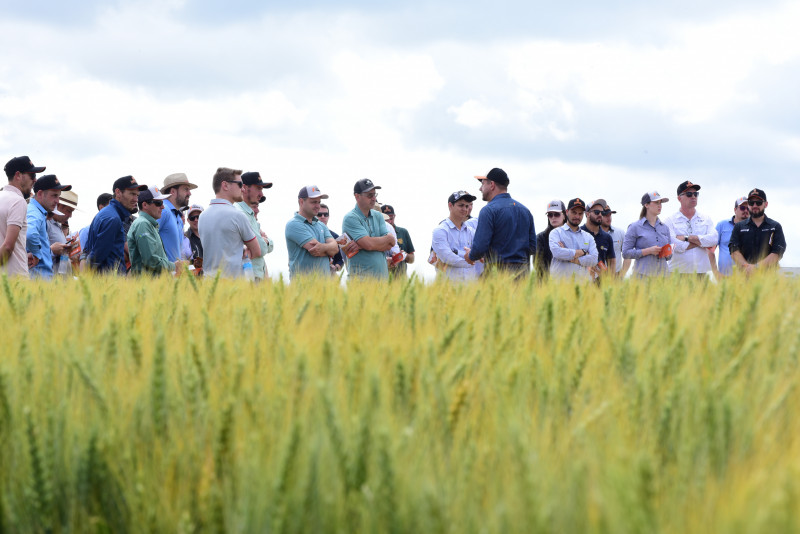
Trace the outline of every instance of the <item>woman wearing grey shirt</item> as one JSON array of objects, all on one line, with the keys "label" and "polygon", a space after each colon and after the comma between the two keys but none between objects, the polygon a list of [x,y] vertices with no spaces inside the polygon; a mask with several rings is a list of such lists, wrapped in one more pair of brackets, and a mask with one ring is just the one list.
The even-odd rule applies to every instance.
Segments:
[{"label": "woman wearing grey shirt", "polygon": [[661,276],[669,274],[669,268],[668,261],[672,256],[661,257],[661,252],[664,246],[673,244],[675,240],[668,227],[658,219],[662,209],[662,203],[668,202],[668,198],[661,197],[657,192],[650,192],[643,196],[641,202],[643,207],[640,214],[640,219],[629,226],[625,236],[622,248],[622,254],[624,259],[636,259],[632,273],[638,276]]}]

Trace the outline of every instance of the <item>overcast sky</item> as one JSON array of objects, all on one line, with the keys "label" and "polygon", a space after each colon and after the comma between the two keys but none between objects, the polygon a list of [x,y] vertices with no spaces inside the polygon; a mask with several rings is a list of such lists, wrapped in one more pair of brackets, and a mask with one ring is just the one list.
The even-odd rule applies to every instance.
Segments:
[{"label": "overcast sky", "polygon": [[731,217],[734,200],[756,186],[765,190],[770,200],[768,214],[783,224],[789,246],[782,265],[800,267],[800,231],[791,222],[789,204],[796,199],[800,147],[800,3],[764,1],[674,2],[611,1],[607,2],[424,2],[411,0],[395,5],[362,1],[318,2],[122,0],[114,2],[4,2],[0,10],[0,148],[3,161],[24,154],[75,187],[82,211],[73,218],[75,229],[90,223],[96,198],[119,177],[132,173],[140,183],[161,185],[168,174],[184,171],[199,186],[191,200],[206,205],[212,196],[211,177],[219,165],[257,172],[273,183],[259,219],[277,247],[266,259],[272,275],[288,271],[284,227],[296,208],[299,188],[313,183],[330,195],[331,227],[339,232],[343,215],[355,206],[351,186],[365,176],[382,186],[378,200],[395,206],[398,224],[409,229],[419,256],[414,270],[429,278],[435,271],[425,262],[434,226],[447,215],[447,196],[460,188],[478,194],[474,176],[500,166],[511,178],[509,193],[533,211],[538,232],[546,228],[545,207],[550,199],[605,198],[618,213],[615,220],[623,228],[637,217],[641,195],[652,189],[672,198],[663,213],[676,211],[675,187],[687,178],[702,186],[699,209],[716,221]]}]

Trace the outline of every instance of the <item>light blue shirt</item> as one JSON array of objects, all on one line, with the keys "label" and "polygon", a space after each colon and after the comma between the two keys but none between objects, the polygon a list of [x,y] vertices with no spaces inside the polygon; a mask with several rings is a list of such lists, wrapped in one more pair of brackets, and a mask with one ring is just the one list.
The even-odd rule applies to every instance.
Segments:
[{"label": "light blue shirt", "polygon": [[724,220],[719,222],[716,226],[716,230],[718,234],[718,250],[719,254],[718,263],[718,269],[721,274],[727,276],[732,274],[734,263],[731,257],[729,249],[730,238],[734,228],[733,217],[729,220]]},{"label": "light blue shirt", "polygon": [[660,247],[670,244],[674,241],[674,237],[667,226],[657,219],[655,226],[651,225],[644,216],[638,221],[633,223],[628,227],[623,244],[623,258],[636,260],[633,270],[634,275],[644,276],[663,275],[670,274],[669,266],[666,258],[660,258],[656,255],[642,256],[642,250],[656,245]]},{"label": "light blue shirt", "polygon": [[47,212],[35,198],[31,198],[27,208],[27,224],[26,247],[27,251],[31,253],[39,260],[37,265],[30,269],[30,273],[32,277],[39,277],[49,279],[53,277],[53,263],[46,223]]},{"label": "light blue shirt", "polygon": [[[598,261],[598,253],[594,237],[589,233],[580,229],[572,230],[567,223],[552,230],[549,236],[549,245],[553,257],[549,271],[550,275],[555,278],[568,278],[572,277],[590,279],[590,275],[587,268],[596,265]],[[579,264],[570,263],[578,250],[582,250],[588,253],[578,258]],[[560,243],[564,244],[563,248]]]},{"label": "light blue shirt", "polygon": [[179,210],[166,198],[163,202],[163,210],[160,218],[158,221],[159,227],[159,231],[165,251],[170,262],[181,261],[181,256],[183,241],[183,223],[180,216]]},{"label": "light blue shirt", "polygon": [[475,225],[462,224],[460,230],[451,219],[447,218],[433,230],[432,239],[432,247],[441,263],[438,270],[445,276],[451,280],[458,281],[465,281],[477,279],[480,273],[476,268],[480,263],[471,266],[464,258],[465,248],[471,248],[475,232]]},{"label": "light blue shirt", "polygon": [[312,256],[303,246],[313,239],[324,244],[329,239],[333,238],[328,228],[314,216],[311,222],[296,212],[294,216],[286,225],[285,235],[289,257],[290,278],[299,274],[327,276],[331,276],[330,261],[328,256]]},{"label": "light blue shirt", "polygon": [[608,233],[611,235],[614,247],[616,262],[616,272],[620,272],[622,268],[623,264],[622,247],[624,240],[625,233],[621,229],[613,227],[609,227]]},{"label": "light blue shirt", "polygon": [[[389,232],[382,214],[375,210],[370,210],[369,215],[365,216],[357,205],[354,209],[346,214],[343,220],[343,232],[347,233],[353,241],[357,241],[364,237],[381,237],[387,235]],[[350,275],[354,277],[371,277],[389,279],[388,267],[384,251],[370,251],[361,249],[348,261],[348,270]]]}]

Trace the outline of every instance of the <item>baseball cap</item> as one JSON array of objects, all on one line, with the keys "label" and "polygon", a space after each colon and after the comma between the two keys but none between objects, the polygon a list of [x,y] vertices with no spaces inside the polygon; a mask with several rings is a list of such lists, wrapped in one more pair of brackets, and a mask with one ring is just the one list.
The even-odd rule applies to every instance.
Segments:
[{"label": "baseball cap", "polygon": [[181,185],[185,185],[189,186],[189,189],[196,189],[197,185],[190,183],[186,174],[184,173],[175,173],[168,176],[164,179],[164,184],[162,188],[162,191],[166,192],[172,187]]},{"label": "baseball cap", "polygon": [[586,205],[584,201],[583,201],[579,198],[570,199],[567,205],[567,210],[569,210],[575,207],[583,209],[585,212],[586,208]]},{"label": "baseball cap", "polygon": [[258,172],[247,172],[243,174],[242,173],[241,178],[244,185],[259,185],[265,188],[271,188],[274,184],[270,182],[263,182]]},{"label": "baseball cap", "polygon": [[472,195],[465,191],[461,190],[461,191],[454,192],[450,195],[448,199],[448,203],[452,203],[453,204],[459,200],[464,200],[467,202],[474,202],[477,197]]},{"label": "baseball cap", "polygon": [[138,203],[146,202],[150,202],[154,200],[163,200],[169,198],[169,195],[163,194],[159,190],[156,186],[152,186],[147,188],[139,193],[138,198]]},{"label": "baseball cap", "polygon": [[59,205],[63,205],[68,206],[74,209],[77,209],[78,203],[78,195],[70,190],[64,190],[59,198]]},{"label": "baseball cap", "polygon": [[677,194],[680,195],[686,190],[691,188],[695,188],[696,190],[700,190],[701,186],[697,184],[692,183],[692,182],[687,180],[680,184],[677,189]]},{"label": "baseball cap", "polygon": [[304,199],[311,198],[319,198],[326,199],[330,197],[326,194],[322,193],[317,186],[313,185],[311,186],[307,186],[302,188],[299,193],[298,198]]},{"label": "baseball cap", "polygon": [[[71,185],[62,185],[59,181],[56,175],[46,175],[37,179],[33,187],[34,192],[46,190],[56,190],[67,191],[71,190]],[[31,171],[23,171],[26,172],[33,172]]]},{"label": "baseball cap", "polygon": [[489,171],[486,176],[474,176],[478,181],[487,180],[493,181],[501,185],[506,186],[510,183],[507,173],[503,170],[499,168],[494,168]]},{"label": "baseball cap", "polygon": [[394,208],[390,205],[386,204],[388,205],[385,205],[381,206],[380,211],[383,213],[391,215],[395,215],[395,213]]},{"label": "baseball cap", "polygon": [[374,189],[381,189],[381,186],[376,186],[370,179],[366,178],[356,182],[354,188],[354,192],[359,194],[368,192]]},{"label": "baseball cap", "polygon": [[556,213],[554,212],[560,213],[567,210],[566,209],[563,202],[559,200],[551,200],[547,206],[546,213]]},{"label": "baseball cap", "polygon": [[7,175],[13,176],[16,172],[27,173],[40,173],[45,171],[46,167],[35,167],[28,156],[20,156],[13,158],[6,163],[4,170]]},{"label": "baseball cap", "polygon": [[203,207],[197,204],[194,204],[190,206],[188,211],[187,214],[190,214],[195,211],[201,212],[205,211]]},{"label": "baseball cap", "polygon": [[[603,209],[604,211],[609,209],[607,202],[604,199],[600,198],[602,199],[597,199],[592,201],[588,204],[588,208],[590,209],[596,205],[600,205]],[[613,212],[611,213],[615,213],[617,212]]]},{"label": "baseball cap", "polygon": [[653,191],[644,194],[641,200],[641,204],[644,205],[651,202],[662,201],[663,204],[669,201],[669,199],[661,196],[657,191]]},{"label": "baseball cap", "polygon": [[743,204],[747,203],[748,199],[747,197],[741,197],[735,200],[735,207],[737,207],[737,208]]},{"label": "baseball cap", "polygon": [[120,178],[115,181],[113,185],[112,191],[116,191],[118,189],[122,190],[133,189],[137,189],[141,192],[147,189],[147,185],[141,184],[141,185],[136,182],[135,178],[129,175]]},{"label": "baseball cap", "polygon": [[755,197],[761,200],[766,201],[767,201],[767,198],[766,194],[763,190],[756,188],[755,188],[749,192],[747,197],[749,201],[749,199]]}]

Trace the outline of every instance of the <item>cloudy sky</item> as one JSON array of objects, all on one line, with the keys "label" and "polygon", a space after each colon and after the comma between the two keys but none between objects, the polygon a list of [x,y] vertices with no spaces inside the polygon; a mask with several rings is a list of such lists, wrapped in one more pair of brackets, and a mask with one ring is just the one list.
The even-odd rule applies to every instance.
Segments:
[{"label": "cloudy sky", "polygon": [[75,188],[84,212],[76,215],[73,228],[88,224],[95,211],[94,200],[120,176],[132,174],[142,183],[160,185],[167,174],[185,171],[199,186],[192,199],[205,205],[212,196],[211,177],[219,165],[259,172],[276,185],[268,192],[260,222],[279,246],[266,260],[273,276],[288,270],[283,232],[302,186],[314,183],[331,196],[332,228],[339,230],[344,213],[353,208],[352,183],[367,176],[383,187],[378,200],[395,205],[398,224],[408,228],[420,255],[414,270],[427,277],[434,275],[426,260],[432,228],[447,215],[446,196],[461,188],[477,194],[478,183],[471,177],[497,166],[509,172],[511,194],[533,211],[538,231],[545,228],[544,208],[551,198],[606,198],[617,212],[616,221],[623,227],[636,218],[642,193],[653,189],[673,198],[664,213],[676,211],[675,188],[686,178],[703,185],[699,208],[717,221],[731,216],[733,201],[754,187],[765,189],[771,202],[767,213],[784,224],[788,243],[784,266],[800,266],[800,231],[791,223],[789,205],[797,196],[796,180],[800,151],[800,3],[771,1],[657,2],[614,0],[607,2],[425,2],[411,0],[401,3],[295,1],[291,2],[164,0],[83,1],[75,3],[13,0],[0,6],[0,155],[28,155]]}]

